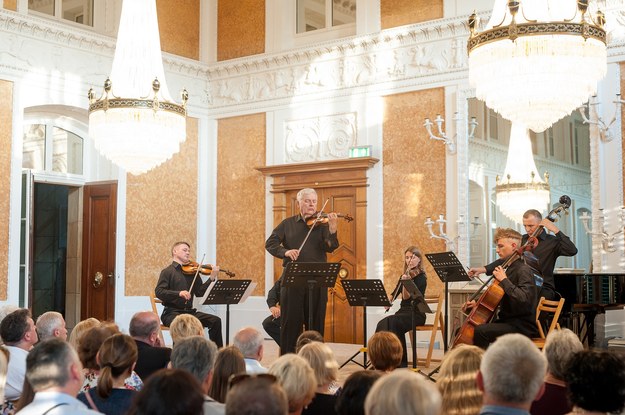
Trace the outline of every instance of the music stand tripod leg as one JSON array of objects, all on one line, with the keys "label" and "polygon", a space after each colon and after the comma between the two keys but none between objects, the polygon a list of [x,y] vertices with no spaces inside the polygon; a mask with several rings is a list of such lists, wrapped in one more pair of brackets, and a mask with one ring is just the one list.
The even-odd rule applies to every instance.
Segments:
[{"label": "music stand tripod leg", "polygon": [[312,280],[308,280],[308,299],[309,305],[308,310],[309,308],[308,325],[307,330],[314,330],[313,325],[313,309],[314,311],[313,302],[313,291],[317,282],[313,278]]}]

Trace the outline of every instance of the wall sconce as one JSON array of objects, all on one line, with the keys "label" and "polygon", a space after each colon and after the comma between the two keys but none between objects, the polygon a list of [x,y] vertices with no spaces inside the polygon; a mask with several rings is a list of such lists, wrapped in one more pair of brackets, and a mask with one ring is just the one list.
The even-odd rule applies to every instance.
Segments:
[{"label": "wall sconce", "polygon": [[616,94],[617,100],[613,101],[615,105],[615,110],[614,115],[609,123],[604,122],[602,118],[597,115],[596,111],[592,111],[591,108],[600,104],[596,100],[596,96],[590,97],[587,103],[577,109],[580,113],[585,124],[594,125],[598,127],[601,141],[606,143],[612,141],[615,137],[612,128],[617,118],[617,114],[621,109],[622,105],[625,101],[620,98],[620,94]]},{"label": "wall sconce", "polygon": [[589,223],[592,217],[585,210],[579,217],[587,234],[596,237],[601,237],[602,245],[603,250],[610,253],[618,251],[614,243],[616,237],[624,232],[623,227],[625,224],[625,207],[621,207],[618,217],[620,224],[620,229],[610,235],[605,231],[604,224],[605,218],[603,214],[603,209],[599,209],[601,215],[597,218],[601,228],[601,232],[593,232],[589,227]]},{"label": "wall sconce", "polygon": [[[429,231],[431,238],[444,240],[446,244],[446,250],[455,252],[456,249],[454,239],[450,238],[445,232],[445,226],[447,221],[444,219],[444,215],[440,214],[438,219],[434,222],[428,215],[424,224],[425,224]],[[437,236],[433,231],[433,225],[438,222],[439,228],[439,233]]]},{"label": "wall sconce", "polygon": [[[432,139],[444,142],[450,154],[456,154],[456,140],[462,119],[456,111],[453,120],[456,124],[456,133],[450,138],[443,129],[444,118],[439,113],[433,122],[428,118],[425,119],[424,125],[429,135],[430,139]],[[474,137],[475,130],[478,124],[475,117],[472,117],[468,124],[469,126],[469,133],[468,138],[470,139]],[[433,124],[437,124],[438,136],[433,134],[432,130]]]}]

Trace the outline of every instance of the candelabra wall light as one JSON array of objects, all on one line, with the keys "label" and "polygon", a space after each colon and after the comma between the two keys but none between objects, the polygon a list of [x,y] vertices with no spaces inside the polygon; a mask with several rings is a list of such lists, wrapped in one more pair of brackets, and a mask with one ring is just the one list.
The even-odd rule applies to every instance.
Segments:
[{"label": "candelabra wall light", "polygon": [[[449,137],[443,128],[444,119],[439,113],[432,123],[429,117],[425,119],[424,125],[429,135],[430,139],[432,139],[444,142],[450,154],[456,154],[456,139],[461,126],[462,117],[459,116],[458,112],[455,112],[453,120],[456,124],[456,133],[451,137]],[[468,123],[469,127],[469,133],[468,138],[470,139],[474,137],[475,130],[478,124],[475,117],[471,117],[471,119]],[[438,136],[432,132],[432,127],[437,124]]]},{"label": "candelabra wall light", "polygon": [[[430,234],[431,238],[444,240],[446,244],[446,249],[449,251],[456,251],[456,245],[455,240],[459,237],[453,238],[449,237],[445,232],[446,221],[443,214],[440,214],[437,220],[433,221],[430,216],[426,217],[425,224]],[[439,227],[439,231],[438,235],[433,232],[433,226],[436,222]]]},{"label": "candelabra wall light", "polygon": [[579,218],[581,220],[587,234],[593,237],[600,237],[601,239],[603,250],[610,253],[615,252],[619,249],[615,246],[615,238],[624,232],[625,220],[625,207],[621,207],[618,214],[618,218],[620,225],[620,229],[617,231],[610,234],[605,230],[605,217],[603,214],[603,209],[599,209],[600,213],[599,217],[597,218],[601,231],[597,232],[590,229],[589,224],[592,217],[585,210]]},{"label": "candelabra wall light", "polygon": [[580,113],[585,124],[594,125],[598,127],[601,141],[606,143],[612,141],[615,137],[614,131],[612,129],[616,121],[618,112],[620,111],[622,105],[625,101],[621,99],[620,94],[616,94],[617,99],[613,102],[615,105],[614,115],[611,120],[607,123],[599,116],[594,108],[601,103],[596,101],[596,96],[592,96],[584,105],[578,108],[579,113]]}]

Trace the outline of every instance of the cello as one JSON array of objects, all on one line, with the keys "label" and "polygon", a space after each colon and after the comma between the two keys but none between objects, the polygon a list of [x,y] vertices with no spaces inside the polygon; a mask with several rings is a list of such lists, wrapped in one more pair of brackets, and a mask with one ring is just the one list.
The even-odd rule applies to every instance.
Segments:
[{"label": "cello", "polygon": [[[455,338],[452,344],[452,349],[459,344],[473,344],[474,331],[476,326],[488,323],[494,316],[498,306],[505,293],[498,281],[492,275],[468,301],[474,300],[490,282],[494,279],[491,285],[481,295],[475,306],[470,312]],[[533,250],[538,244],[538,235],[543,231],[543,225],[540,225],[532,232],[527,241],[505,260],[502,266],[505,269],[520,257],[526,251]],[[546,218],[554,223],[562,213],[568,213],[567,210],[570,206],[571,202],[570,196],[564,195],[559,198],[560,205],[550,211]]]}]

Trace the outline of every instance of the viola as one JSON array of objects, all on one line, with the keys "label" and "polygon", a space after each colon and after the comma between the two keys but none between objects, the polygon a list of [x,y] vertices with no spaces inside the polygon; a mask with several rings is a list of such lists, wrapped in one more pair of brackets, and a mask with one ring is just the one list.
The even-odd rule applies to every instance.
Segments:
[{"label": "viola", "polygon": [[[306,223],[308,226],[319,225],[327,225],[329,222],[328,213],[324,212],[323,213],[315,212],[313,215],[306,219]],[[336,213],[339,218],[342,218],[348,222],[353,221],[353,217],[348,214]],[[333,211],[329,213],[334,213]]]},{"label": "viola", "polygon": [[[182,272],[187,275],[194,275],[198,272],[204,275],[210,275],[213,269],[210,264],[202,264],[200,267],[200,264],[194,261],[190,261],[186,264],[182,265]],[[218,271],[223,272],[231,278],[235,277],[236,275],[235,273],[225,269],[220,268]]]}]

